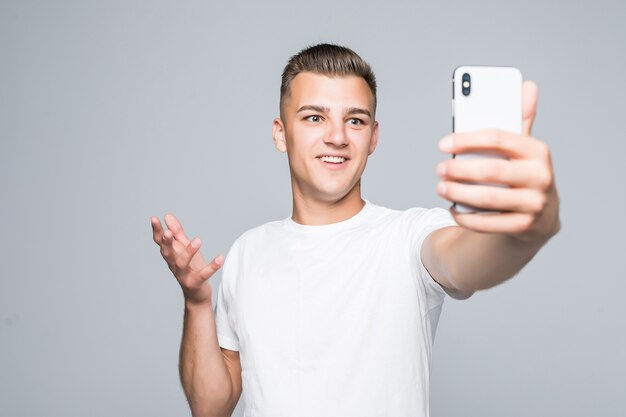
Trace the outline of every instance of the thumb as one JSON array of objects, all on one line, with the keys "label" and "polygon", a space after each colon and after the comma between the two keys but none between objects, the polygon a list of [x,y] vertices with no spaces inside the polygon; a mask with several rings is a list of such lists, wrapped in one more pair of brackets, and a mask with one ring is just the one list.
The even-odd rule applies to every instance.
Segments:
[{"label": "thumb", "polygon": [[524,81],[522,87],[522,133],[529,136],[531,135],[532,127],[536,114],[538,94],[538,86],[532,81]]},{"label": "thumb", "polygon": [[209,264],[199,271],[200,276],[203,280],[207,280],[216,272],[220,269],[224,262],[224,255],[219,255],[212,260]]}]

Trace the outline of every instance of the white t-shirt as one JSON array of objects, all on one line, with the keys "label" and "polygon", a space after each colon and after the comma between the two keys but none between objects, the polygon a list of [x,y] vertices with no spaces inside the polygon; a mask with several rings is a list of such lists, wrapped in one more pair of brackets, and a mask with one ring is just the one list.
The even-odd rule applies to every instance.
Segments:
[{"label": "white t-shirt", "polygon": [[427,417],[429,407],[429,377],[432,345],[445,293],[429,274],[420,259],[421,244],[429,233],[439,228],[456,225],[448,210],[415,208],[404,211],[388,209],[366,201],[364,208],[351,218],[337,223],[316,226],[296,224],[291,218],[267,223],[247,231],[235,241],[225,260],[215,311],[218,340],[221,347],[240,352],[245,417]]}]

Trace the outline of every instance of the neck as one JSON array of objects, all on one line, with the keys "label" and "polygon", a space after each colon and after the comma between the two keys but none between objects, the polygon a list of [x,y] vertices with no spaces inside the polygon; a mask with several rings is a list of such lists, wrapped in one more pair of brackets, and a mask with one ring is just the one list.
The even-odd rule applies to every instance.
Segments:
[{"label": "neck", "polygon": [[338,199],[322,199],[305,196],[294,189],[293,196],[293,212],[292,219],[297,223],[305,225],[322,225],[335,223],[349,219],[361,211],[365,204],[361,197],[360,188],[360,182],[346,195]]}]

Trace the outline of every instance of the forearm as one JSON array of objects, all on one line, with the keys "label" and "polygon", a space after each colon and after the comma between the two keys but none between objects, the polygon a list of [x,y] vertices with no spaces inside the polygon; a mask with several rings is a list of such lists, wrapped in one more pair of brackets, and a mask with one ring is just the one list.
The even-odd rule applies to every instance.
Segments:
[{"label": "forearm", "polygon": [[[531,128],[535,118],[537,102],[537,87],[533,82],[525,81],[522,87],[522,130],[518,133],[495,129],[489,129],[451,134],[439,142],[439,147],[443,152],[453,155],[460,155],[474,153],[499,155],[504,158],[492,158],[450,159],[439,164],[436,172],[442,181],[437,185],[437,193],[446,200],[485,210],[492,213],[462,213],[452,210],[452,215],[460,228],[433,232],[433,237],[423,250],[425,265],[443,287],[469,292],[492,287],[515,275],[560,228],[559,211],[559,198],[555,182],[550,150],[547,144],[531,136]],[[486,184],[497,184],[501,186],[495,187]]]},{"label": "forearm", "polygon": [[185,305],[183,333],[180,352],[180,362],[179,367],[182,384],[190,406],[194,416],[219,416],[228,415],[233,390],[230,374],[224,360],[221,349],[218,343],[214,313],[210,304],[202,307]]},{"label": "forearm", "polygon": [[447,259],[441,260],[448,265],[448,279],[455,288],[465,291],[473,291],[490,288],[499,284],[516,274],[530,261],[547,240],[523,241],[511,236],[502,234],[480,233],[461,228],[446,252]]}]

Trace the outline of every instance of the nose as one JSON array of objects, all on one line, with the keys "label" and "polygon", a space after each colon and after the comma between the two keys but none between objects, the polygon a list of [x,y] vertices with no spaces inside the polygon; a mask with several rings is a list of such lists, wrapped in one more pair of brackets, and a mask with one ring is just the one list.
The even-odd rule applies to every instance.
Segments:
[{"label": "nose", "polygon": [[348,145],[348,139],[345,128],[345,124],[342,122],[334,122],[328,126],[330,126],[329,130],[325,136],[324,140],[325,144],[334,145],[337,147],[344,147]]}]

